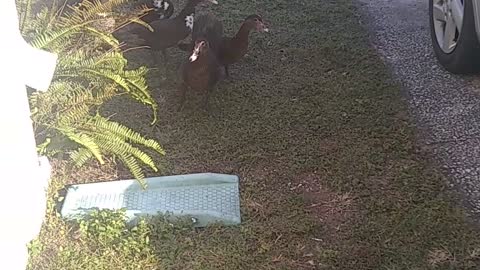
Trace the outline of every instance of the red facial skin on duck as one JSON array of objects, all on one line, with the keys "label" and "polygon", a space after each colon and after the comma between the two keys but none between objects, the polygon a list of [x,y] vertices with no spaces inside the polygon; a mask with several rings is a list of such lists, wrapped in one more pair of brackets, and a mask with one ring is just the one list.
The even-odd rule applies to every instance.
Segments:
[{"label": "red facial skin on duck", "polygon": [[269,32],[269,30],[267,26],[266,26],[261,18],[259,18],[255,20],[256,26],[256,30],[259,32]]}]

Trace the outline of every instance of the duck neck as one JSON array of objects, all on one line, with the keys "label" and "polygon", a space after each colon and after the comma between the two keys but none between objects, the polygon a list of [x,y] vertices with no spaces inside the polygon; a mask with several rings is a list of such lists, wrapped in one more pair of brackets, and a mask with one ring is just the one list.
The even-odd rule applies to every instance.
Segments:
[{"label": "duck neck", "polygon": [[237,33],[234,37],[233,40],[239,43],[246,44],[248,44],[248,41],[249,35],[252,29],[253,28],[249,27],[244,23],[240,28]]},{"label": "duck neck", "polygon": [[188,1],[184,8],[183,8],[177,16],[176,18],[180,20],[185,20],[187,16],[194,15],[196,6],[198,3],[199,2],[195,0],[192,0]]},{"label": "duck neck", "polygon": [[197,56],[199,57],[193,62],[191,62],[191,66],[192,65],[196,67],[204,67],[208,66],[205,64],[209,61],[207,59],[210,57],[211,53],[210,49],[209,49],[203,53]]}]

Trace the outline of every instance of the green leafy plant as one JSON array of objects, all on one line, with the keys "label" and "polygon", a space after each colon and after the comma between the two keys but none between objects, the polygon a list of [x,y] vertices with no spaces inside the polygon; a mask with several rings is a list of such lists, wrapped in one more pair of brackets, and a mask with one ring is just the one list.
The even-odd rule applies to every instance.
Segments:
[{"label": "green leafy plant", "polygon": [[23,0],[18,3],[20,11],[21,31],[32,46],[56,53],[59,57],[55,74],[48,92],[43,93],[35,92],[30,95],[30,104],[32,111],[32,118],[37,138],[39,153],[47,155],[66,155],[79,167],[94,158],[103,165],[105,156],[113,156],[121,160],[136,178],[140,180],[144,178],[142,163],[157,172],[157,168],[151,156],[144,152],[140,147],[146,147],[164,156],[164,151],[158,142],[145,138],[137,132],[123,125],[100,115],[99,108],[107,101],[120,95],[128,95],[151,108],[153,112],[153,125],[156,121],[157,104],[150,94],[145,77],[148,70],[143,66],[136,69],[127,69],[127,62],[122,53],[120,42],[113,36],[113,32],[131,22],[145,24],[137,18],[148,10],[144,7],[134,8],[125,13],[121,10],[129,0],[110,0],[103,3],[97,0],[86,0],[75,6],[62,6],[44,7],[35,17],[31,17],[31,0]]},{"label": "green leafy plant", "polygon": [[63,244],[59,249],[54,261],[50,264],[48,269],[140,269],[153,269],[152,266],[158,264],[154,251],[151,247],[150,243],[151,231],[150,226],[144,219],[140,219],[134,224],[128,224],[125,222],[126,218],[126,214],[124,210],[111,211],[109,210],[94,210],[86,216],[71,223],[72,227],[72,232],[69,236],[72,241]]},{"label": "green leafy plant", "polygon": [[124,209],[115,211],[105,210],[98,210],[92,211],[88,216],[78,220],[79,231],[84,239],[95,239],[95,244],[96,248],[116,248],[123,249],[127,248],[127,250],[136,253],[141,253],[144,249],[148,250],[150,228],[144,219],[140,219],[136,225],[130,228],[125,221],[126,219],[126,214]]}]

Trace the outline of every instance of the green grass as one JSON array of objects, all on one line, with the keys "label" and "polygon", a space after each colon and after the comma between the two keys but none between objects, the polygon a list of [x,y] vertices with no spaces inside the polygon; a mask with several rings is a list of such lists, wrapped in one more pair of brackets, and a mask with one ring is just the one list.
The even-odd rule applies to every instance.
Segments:
[{"label": "green grass", "polygon": [[[224,21],[226,30],[230,33],[246,15],[260,10],[273,32],[267,35],[253,34],[251,50],[247,59],[230,70],[234,81],[220,83],[211,101],[213,110],[209,115],[201,111],[194,97],[189,97],[186,109],[180,113],[175,111],[177,104],[176,81],[167,80],[159,88],[157,76],[152,76],[151,83],[160,106],[160,121],[155,128],[148,127],[149,111],[126,99],[110,105],[110,111],[117,113],[114,118],[159,140],[167,151],[167,160],[162,161],[163,175],[207,171],[239,174],[241,179],[243,225],[236,227],[216,226],[201,230],[195,230],[186,225],[171,225],[161,220],[139,226],[133,231],[118,224],[119,214],[104,214],[94,218],[103,220],[108,228],[107,236],[99,235],[100,228],[82,225],[93,229],[81,231],[77,224],[66,224],[55,214],[52,196],[47,220],[40,237],[32,246],[32,269],[359,269],[479,269],[480,240],[476,231],[445,189],[446,180],[430,165],[416,147],[414,129],[399,87],[369,44],[366,32],[359,23],[358,12],[349,0],[292,1],[282,0],[245,1],[224,1],[213,10]],[[82,182],[89,177],[93,180],[92,172],[71,174],[59,169],[52,190],[60,189],[65,183]],[[176,67],[185,54],[172,49],[170,67]],[[150,56],[145,52],[132,52],[133,61],[139,63]],[[105,178],[116,171],[103,172]]]}]

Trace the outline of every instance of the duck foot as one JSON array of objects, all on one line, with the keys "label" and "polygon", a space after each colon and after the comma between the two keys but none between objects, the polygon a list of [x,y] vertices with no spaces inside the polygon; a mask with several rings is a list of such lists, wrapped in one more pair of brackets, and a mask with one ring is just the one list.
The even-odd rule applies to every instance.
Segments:
[{"label": "duck foot", "polygon": [[225,74],[226,78],[229,78],[230,77],[229,70],[229,66],[227,65],[226,64],[224,68],[225,70]]},{"label": "duck foot", "polygon": [[177,112],[182,112],[184,108],[184,104],[180,104],[177,108]]},{"label": "duck foot", "polygon": [[235,81],[233,80],[235,79],[230,76],[229,68],[228,66],[224,66],[224,71],[222,75],[223,75],[223,77],[224,81],[231,82]]}]

